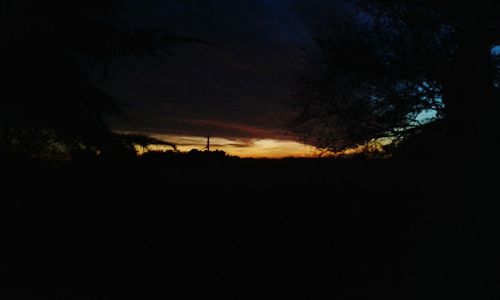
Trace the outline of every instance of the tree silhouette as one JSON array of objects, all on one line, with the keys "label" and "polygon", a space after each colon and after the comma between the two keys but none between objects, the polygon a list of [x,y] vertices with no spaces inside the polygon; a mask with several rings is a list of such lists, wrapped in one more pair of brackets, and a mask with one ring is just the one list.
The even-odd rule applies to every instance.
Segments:
[{"label": "tree silhouette", "polygon": [[309,65],[299,80],[299,89],[292,102],[298,113],[292,124],[297,132],[307,137],[319,147],[334,151],[361,145],[383,138],[405,144],[410,139],[440,141],[445,153],[472,143],[478,152],[488,150],[494,134],[495,117],[498,112],[498,58],[492,50],[500,37],[500,4],[490,1],[476,1],[472,4],[467,2],[419,0],[408,1],[384,0],[352,1],[354,13],[344,21],[333,25],[330,30],[316,39],[317,48],[307,54]]},{"label": "tree silhouette", "polygon": [[[105,114],[122,114],[122,109],[113,98],[102,90],[99,85],[100,81],[106,79],[106,67],[111,60],[119,57],[148,55],[160,58],[168,52],[168,48],[172,43],[193,42],[197,40],[171,34],[163,29],[132,28],[125,20],[129,12],[122,0],[83,0],[69,1],[3,0],[0,5],[0,34],[3,40],[0,45],[2,109],[0,111],[0,132],[2,152],[17,151],[21,145],[30,144],[33,140],[28,133],[38,132],[39,137],[47,136],[58,141],[71,152],[88,151],[97,152],[116,142],[104,120]],[[53,144],[48,139],[43,144]],[[41,152],[46,151],[46,147],[42,147]]]}]

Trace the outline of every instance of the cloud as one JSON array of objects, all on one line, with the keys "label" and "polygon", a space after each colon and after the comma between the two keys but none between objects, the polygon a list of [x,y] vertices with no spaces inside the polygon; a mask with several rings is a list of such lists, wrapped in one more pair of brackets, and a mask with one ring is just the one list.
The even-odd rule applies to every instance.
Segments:
[{"label": "cloud", "polygon": [[[211,141],[211,149],[224,151],[229,154],[242,157],[265,158],[280,158],[293,156],[298,157],[316,157],[320,154],[314,148],[294,141],[286,140],[260,139],[243,140],[239,139],[213,138]],[[171,135],[155,135],[153,137],[170,142],[175,143],[181,151],[187,152],[193,149],[204,150],[206,143],[206,138],[202,137],[183,136]]]},{"label": "cloud", "polygon": [[134,59],[121,60],[110,66],[111,82],[105,87],[117,99],[129,107],[129,122],[113,120],[113,127],[119,129],[139,129],[143,131],[195,135],[211,135],[224,137],[259,138],[282,138],[285,134],[283,128],[283,117],[289,113],[282,103],[293,91],[294,73],[301,56],[296,43],[308,43],[310,36],[341,11],[338,1],[326,0],[221,0],[214,1],[198,0],[130,0],[130,15],[133,25],[144,27],[165,27],[176,33],[204,38],[212,42],[216,46],[194,45],[178,46],[171,50],[176,54],[163,63],[150,59]]},{"label": "cloud", "polygon": [[[151,117],[147,115],[138,118],[132,122],[125,122],[115,125],[115,130],[126,131],[139,131],[148,134],[171,134],[181,136],[198,136],[205,137],[209,135],[215,138],[223,138],[243,140],[246,144],[250,139],[261,139],[265,138],[280,139],[291,139],[285,130],[266,126],[259,127],[254,125],[242,123],[230,122],[223,120],[197,119],[176,118],[162,117]],[[115,124],[119,123],[115,120]]]}]

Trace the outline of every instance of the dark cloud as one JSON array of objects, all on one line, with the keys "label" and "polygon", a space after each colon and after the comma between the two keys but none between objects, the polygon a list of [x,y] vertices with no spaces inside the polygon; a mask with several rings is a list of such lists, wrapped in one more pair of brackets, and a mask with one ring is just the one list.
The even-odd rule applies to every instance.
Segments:
[{"label": "dark cloud", "polygon": [[252,142],[248,143],[230,143],[226,145],[219,145],[222,146],[228,146],[236,148],[250,148],[254,146],[254,143],[250,143]]},{"label": "dark cloud", "polygon": [[337,1],[325,0],[220,0],[215,1],[201,0],[156,0],[148,1],[130,0],[130,17],[134,26],[149,27],[165,27],[176,33],[206,39],[213,43],[213,47],[200,44],[193,44],[173,47],[174,57],[168,57],[164,63],[151,59],[130,59],[117,62],[111,67],[111,81],[107,87],[116,98],[124,102],[129,108],[129,121],[113,120],[114,127],[120,129],[132,129],[153,132],[205,135],[209,134],[222,137],[253,137],[257,138],[272,137],[284,137],[283,120],[288,111],[280,104],[293,92],[294,71],[300,60],[301,54],[296,45],[310,43],[311,35],[342,13],[343,8]]},{"label": "dark cloud", "polygon": [[314,34],[319,31],[330,25],[334,19],[342,18],[344,16],[349,13],[351,6],[348,1],[334,0],[329,1],[321,0],[290,0],[291,3],[290,8],[302,17],[303,24],[309,34]]}]

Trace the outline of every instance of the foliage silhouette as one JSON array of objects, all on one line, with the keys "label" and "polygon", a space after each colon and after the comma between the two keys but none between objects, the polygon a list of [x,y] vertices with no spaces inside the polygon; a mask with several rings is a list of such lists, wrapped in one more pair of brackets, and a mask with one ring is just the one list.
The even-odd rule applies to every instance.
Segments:
[{"label": "foliage silhouette", "polygon": [[[95,152],[116,143],[117,137],[110,134],[109,128],[104,120],[104,116],[112,114],[123,114],[123,110],[117,102],[100,88],[100,83],[107,78],[106,68],[111,60],[122,57],[147,55],[159,58],[169,53],[169,47],[175,43],[202,42],[197,39],[174,35],[163,29],[131,28],[126,21],[128,12],[124,1],[118,0],[89,1],[85,0],[67,1],[3,0],[1,4],[0,33],[3,39],[0,48],[2,68],[0,72],[1,90],[3,105],[0,115],[0,136],[3,152],[16,152],[20,144],[32,144],[33,140],[27,134],[11,135],[17,132],[39,132],[41,138],[46,135],[63,145],[70,153],[85,152]],[[47,143],[53,142],[46,138]]]},{"label": "foliage silhouette", "polygon": [[[498,87],[498,56],[492,54],[492,50],[500,37],[500,5],[490,1],[476,1],[473,6],[465,2],[415,0],[411,1],[360,0],[352,2],[355,12],[343,22],[332,25],[331,30],[316,38],[317,48],[306,53],[309,66],[298,81],[299,90],[290,102],[297,112],[297,116],[292,122],[293,129],[321,148],[336,151],[369,143],[382,138],[389,138],[397,143],[405,139],[416,137],[425,144],[430,144],[431,140],[440,139],[443,153],[450,153],[468,143],[474,143],[474,152],[488,151],[495,133],[495,118],[499,110]],[[421,126],[433,121],[437,126]],[[430,140],[422,139],[426,135]]]},{"label": "foliage silhouette", "polygon": [[[60,162],[31,161],[1,165],[7,175],[2,181],[2,208],[0,212],[3,228],[0,238],[5,254],[1,256],[0,284],[2,291],[33,298],[30,294],[46,294],[61,298],[95,295],[136,295],[140,298],[195,299],[256,299],[264,295],[269,299],[355,299],[367,299],[379,296],[386,299],[426,299],[430,294],[437,298],[498,299],[498,216],[498,207],[491,207],[483,201],[463,201],[463,199],[488,199],[493,192],[470,182],[470,178],[479,176],[481,165],[466,171],[462,164],[443,164],[431,171],[414,161],[309,159],[262,160],[250,159],[212,159],[200,152],[200,159],[192,159],[189,154],[153,153],[124,163],[120,160],[104,160]],[[494,176],[482,183],[493,188]],[[461,196],[450,197],[450,190],[457,191]],[[179,161],[161,158],[164,156],[176,156]]]}]

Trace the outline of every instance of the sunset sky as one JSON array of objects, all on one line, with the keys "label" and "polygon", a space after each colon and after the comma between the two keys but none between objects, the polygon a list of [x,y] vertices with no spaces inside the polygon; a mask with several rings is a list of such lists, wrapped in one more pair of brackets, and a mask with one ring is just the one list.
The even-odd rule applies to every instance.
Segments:
[{"label": "sunset sky", "polygon": [[339,18],[348,10],[336,1],[306,0],[221,0],[215,1],[193,0],[188,1],[168,0],[138,1],[130,0],[130,20],[134,26],[167,28],[177,34],[201,38],[214,45],[192,44],[172,47],[171,51],[174,55],[162,61],[150,58],[133,58],[117,61],[109,70],[110,80],[106,87],[127,109],[128,119],[116,119],[112,121],[114,130],[138,132],[157,136],[179,144],[181,149],[203,147],[205,136],[211,135],[220,149],[234,155],[262,157],[305,156],[311,155],[310,147],[296,142],[296,138],[286,129],[285,123],[290,113],[283,104],[294,91],[294,82],[303,52],[300,48],[311,46],[313,36],[327,27],[333,18]]},{"label": "sunset sky", "polygon": [[[319,152],[312,146],[307,146],[301,143],[289,140],[269,139],[239,139],[217,138],[210,138],[210,151],[220,150],[230,154],[245,158],[280,158],[293,156],[294,157],[311,157],[318,156]],[[182,136],[176,135],[153,135],[154,137],[163,140],[175,142],[179,151],[187,152],[193,149],[200,150],[206,150],[207,137]]]}]

